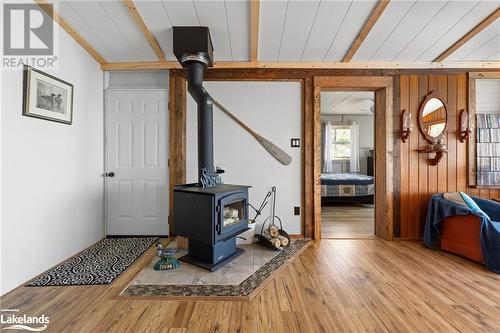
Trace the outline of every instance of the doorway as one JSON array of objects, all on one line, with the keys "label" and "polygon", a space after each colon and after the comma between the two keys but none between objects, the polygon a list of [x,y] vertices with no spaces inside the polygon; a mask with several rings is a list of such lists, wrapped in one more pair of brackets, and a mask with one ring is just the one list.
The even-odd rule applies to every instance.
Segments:
[{"label": "doorway", "polygon": [[320,94],[321,102],[321,174],[320,178],[321,190],[321,230],[322,238],[369,238],[375,236],[375,210],[374,145],[375,141],[374,128],[375,93],[371,91],[325,91]]},{"label": "doorway", "polygon": [[374,185],[374,232],[376,236],[391,241],[393,237],[393,142],[394,138],[393,111],[393,78],[382,76],[325,76],[323,77],[314,77],[313,84],[314,89],[313,94],[314,98],[313,115],[313,180],[313,233],[315,239],[322,239],[322,234],[321,175],[321,92],[358,92],[368,91],[374,93],[374,149],[376,153],[373,157],[374,163],[373,176],[375,180]]},{"label": "doorway", "polygon": [[164,89],[114,89],[106,91],[105,161],[106,165],[105,180],[105,190],[106,232],[108,236],[163,236],[168,235],[168,211],[169,193],[167,160],[168,156],[168,119],[167,115],[168,91]]}]

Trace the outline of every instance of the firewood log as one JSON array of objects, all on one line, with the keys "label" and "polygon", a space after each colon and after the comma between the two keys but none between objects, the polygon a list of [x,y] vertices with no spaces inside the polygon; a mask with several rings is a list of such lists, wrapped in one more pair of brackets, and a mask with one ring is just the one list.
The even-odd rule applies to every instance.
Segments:
[{"label": "firewood log", "polygon": [[281,241],[276,237],[272,237],[269,232],[269,230],[265,230],[263,233],[263,235],[268,241],[272,243],[274,247],[279,248],[281,245]]},{"label": "firewood log", "polygon": [[278,237],[279,233],[278,228],[272,225],[271,225],[268,230],[269,230],[269,233],[273,238]]},{"label": "firewood log", "polygon": [[287,238],[283,236],[279,235],[278,238],[280,240],[281,244],[281,246],[285,247],[288,246],[289,242],[288,238]]},{"label": "firewood log", "polygon": [[281,243],[279,239],[277,238],[273,238],[269,240],[271,241],[270,242],[275,246],[273,247],[279,248],[281,245]]}]

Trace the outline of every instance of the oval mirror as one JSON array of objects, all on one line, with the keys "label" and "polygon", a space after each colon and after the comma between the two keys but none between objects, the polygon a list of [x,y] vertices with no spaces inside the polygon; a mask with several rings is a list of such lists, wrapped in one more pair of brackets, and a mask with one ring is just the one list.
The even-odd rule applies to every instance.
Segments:
[{"label": "oval mirror", "polygon": [[434,144],[440,141],[445,131],[447,123],[447,109],[445,103],[435,93],[431,92],[426,98],[420,107],[419,118],[418,120],[420,129],[426,140],[433,144]]}]

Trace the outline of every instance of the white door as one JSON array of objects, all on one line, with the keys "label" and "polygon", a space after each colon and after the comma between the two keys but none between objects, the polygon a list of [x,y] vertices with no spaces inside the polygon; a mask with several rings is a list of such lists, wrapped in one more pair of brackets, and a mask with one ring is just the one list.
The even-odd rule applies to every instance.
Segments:
[{"label": "white door", "polygon": [[167,115],[168,95],[167,90],[107,90],[106,123],[106,211],[107,235],[168,235],[168,199],[169,191],[167,162],[168,154],[168,119]]}]

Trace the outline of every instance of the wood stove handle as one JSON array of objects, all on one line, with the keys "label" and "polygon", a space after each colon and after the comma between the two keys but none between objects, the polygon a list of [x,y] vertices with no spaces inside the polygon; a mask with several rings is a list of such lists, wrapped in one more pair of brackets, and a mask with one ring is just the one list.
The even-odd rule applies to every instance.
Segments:
[{"label": "wood stove handle", "polygon": [[229,239],[233,238],[246,231],[250,230],[252,228],[248,228],[247,226],[247,228],[240,230],[223,238],[219,239],[222,241],[225,241]]}]

